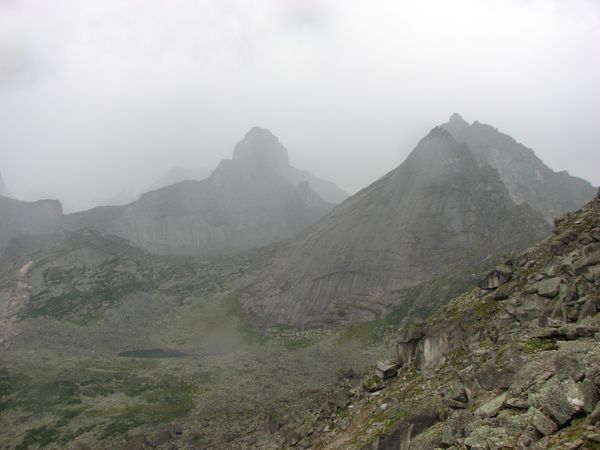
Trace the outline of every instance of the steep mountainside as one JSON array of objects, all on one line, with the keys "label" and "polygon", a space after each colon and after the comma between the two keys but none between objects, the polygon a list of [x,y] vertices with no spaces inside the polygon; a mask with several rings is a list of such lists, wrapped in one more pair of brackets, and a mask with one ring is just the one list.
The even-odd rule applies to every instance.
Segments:
[{"label": "steep mountainside", "polygon": [[306,182],[295,185],[291,183],[279,172],[287,166],[287,151],[271,133],[264,129],[253,128],[235,148],[232,160],[223,160],[209,178],[199,181],[186,181],[147,193],[134,203],[121,207],[104,207],[67,216],[65,222],[69,230],[92,226],[104,233],[120,236],[146,249],[160,253],[191,254],[209,255],[257,247],[287,238],[325,215],[333,206],[318,197]]},{"label": "steep mountainside", "polygon": [[519,204],[527,202],[535,209],[543,213],[547,220],[551,223],[554,218],[567,211],[574,211],[594,197],[596,191],[591,184],[584,180],[570,175],[566,172],[554,172],[541,161],[532,150],[517,142],[511,137],[498,131],[490,125],[482,124],[476,121],[470,125],[458,114],[454,114],[447,123],[441,126],[451,132],[458,142],[466,143],[476,157],[480,165],[489,165],[497,169],[513,200]]},{"label": "steep mountainside", "polygon": [[391,293],[452,272],[463,281],[496,254],[526,247],[549,230],[542,216],[527,205],[515,206],[496,171],[489,167],[479,167],[475,158],[466,146],[455,141],[450,133],[438,127],[430,132],[399,167],[335,208],[328,216],[295,238],[274,250],[273,262],[246,295],[244,306],[259,326],[282,325],[319,325],[351,319],[371,319],[398,306]]},{"label": "steep mountainside", "polygon": [[312,426],[305,423],[303,429],[318,430],[305,439],[313,449],[426,450],[437,448],[494,450],[505,449],[594,449],[600,446],[600,212],[600,191],[597,198],[576,213],[564,215],[558,220],[554,235],[526,252],[506,260],[481,280],[481,287],[459,297],[438,314],[421,323],[406,328],[399,333],[396,360],[378,364],[378,375],[365,379],[363,392],[328,397],[332,408],[324,408]]},{"label": "steep mountainside", "polygon": [[42,200],[35,202],[30,202],[20,201],[0,196],[0,250],[5,247],[11,238],[25,234],[39,234],[52,233],[60,228],[63,216],[61,204],[55,200]]}]

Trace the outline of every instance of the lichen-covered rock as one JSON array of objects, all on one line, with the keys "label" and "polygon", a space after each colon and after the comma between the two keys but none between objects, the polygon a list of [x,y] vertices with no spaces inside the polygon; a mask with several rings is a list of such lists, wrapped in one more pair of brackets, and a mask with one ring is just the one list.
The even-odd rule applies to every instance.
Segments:
[{"label": "lichen-covered rock", "polygon": [[553,298],[558,294],[561,281],[561,277],[556,277],[547,279],[538,282],[535,286],[539,295],[544,297]]},{"label": "lichen-covered rock", "polygon": [[537,409],[532,407],[527,412],[531,417],[531,421],[534,427],[541,433],[545,436],[549,435],[554,433],[558,428],[557,424]]},{"label": "lichen-covered rock", "polygon": [[507,395],[505,392],[490,401],[482,405],[475,411],[475,415],[480,417],[487,418],[491,418],[496,416],[504,405]]},{"label": "lichen-covered rock", "polygon": [[529,394],[529,402],[556,421],[559,426],[563,426],[571,420],[573,416],[582,411],[585,403],[584,395],[578,385],[570,378],[561,380],[557,377],[553,377],[536,393]]}]

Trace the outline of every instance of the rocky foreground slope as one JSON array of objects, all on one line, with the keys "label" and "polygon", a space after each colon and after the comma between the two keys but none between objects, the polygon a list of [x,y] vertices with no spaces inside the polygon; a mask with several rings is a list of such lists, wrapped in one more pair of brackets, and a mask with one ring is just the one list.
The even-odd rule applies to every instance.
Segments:
[{"label": "rocky foreground slope", "polygon": [[379,375],[365,379],[361,390],[353,389],[345,380],[329,398],[313,426],[306,424],[288,434],[288,443],[303,447],[378,450],[447,448],[454,449],[585,449],[600,448],[600,208],[600,191],[597,197],[578,212],[564,215],[557,220],[553,236],[523,253],[508,257],[482,280],[479,288],[464,294],[428,320],[405,328],[399,333],[396,360],[379,366]]}]

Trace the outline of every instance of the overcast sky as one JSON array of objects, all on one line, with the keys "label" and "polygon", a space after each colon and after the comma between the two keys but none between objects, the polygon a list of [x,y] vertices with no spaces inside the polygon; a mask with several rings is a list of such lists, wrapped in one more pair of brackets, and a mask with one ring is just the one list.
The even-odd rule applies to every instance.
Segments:
[{"label": "overcast sky", "polygon": [[292,164],[335,182],[352,193],[397,166],[425,133],[457,110],[466,120],[490,123],[530,147],[554,170],[566,170],[600,185],[600,2],[596,0],[467,0],[411,1],[389,0],[0,0],[0,169],[9,188],[18,197],[30,200],[42,197],[60,198],[68,211],[86,207],[126,189],[137,194],[174,166],[213,168],[221,159],[230,157],[234,145],[252,125],[268,127],[288,149]]}]

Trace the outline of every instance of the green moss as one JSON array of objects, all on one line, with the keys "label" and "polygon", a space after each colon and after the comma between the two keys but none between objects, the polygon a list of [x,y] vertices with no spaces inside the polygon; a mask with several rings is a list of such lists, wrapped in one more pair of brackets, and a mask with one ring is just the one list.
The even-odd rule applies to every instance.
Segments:
[{"label": "green moss", "polygon": [[557,350],[558,348],[557,344],[553,341],[536,338],[531,338],[522,342],[520,345],[523,350],[527,353],[534,353],[538,352],[543,351]]}]

